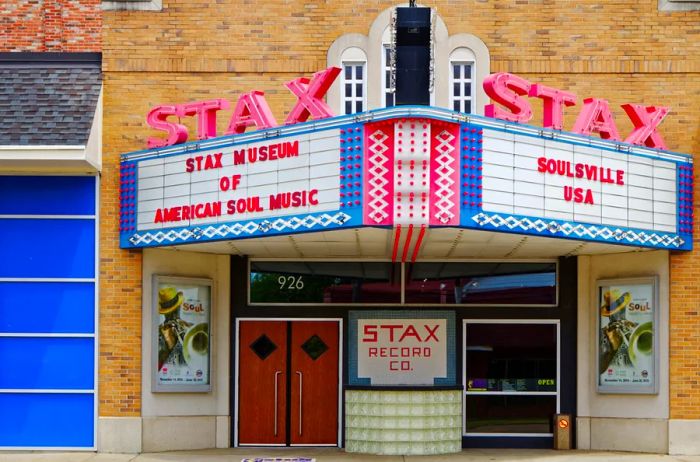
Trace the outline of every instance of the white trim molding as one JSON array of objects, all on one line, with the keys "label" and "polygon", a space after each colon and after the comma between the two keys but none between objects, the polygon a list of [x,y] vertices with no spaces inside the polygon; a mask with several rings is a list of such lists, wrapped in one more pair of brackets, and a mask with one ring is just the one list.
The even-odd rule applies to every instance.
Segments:
[{"label": "white trim molding", "polygon": [[700,10],[700,0],[658,0],[658,10],[668,12],[696,11]]},{"label": "white trim molding", "polygon": [[162,11],[162,0],[116,0],[106,1],[106,0],[102,2],[102,10],[108,11],[112,10],[115,11],[119,10],[138,11]]}]

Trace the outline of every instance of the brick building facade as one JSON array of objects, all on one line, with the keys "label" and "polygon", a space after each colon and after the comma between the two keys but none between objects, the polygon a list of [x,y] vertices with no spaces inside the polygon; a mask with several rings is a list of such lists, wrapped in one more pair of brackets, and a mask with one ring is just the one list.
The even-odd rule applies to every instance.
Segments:
[{"label": "brick building facade", "polygon": [[[99,2],[28,2],[2,7],[6,35],[3,51],[102,51],[104,105],[99,212],[99,273],[98,450],[133,452],[176,448],[226,447],[237,444],[237,364],[233,357],[238,341],[233,320],[216,333],[220,348],[215,359],[219,374],[208,397],[193,394],[163,395],[151,389],[151,275],[207,276],[219,284],[221,305],[243,304],[242,312],[254,317],[234,289],[246,290],[235,271],[248,271],[240,256],[260,257],[263,253],[214,249],[189,252],[187,248],[141,250],[120,248],[120,155],[145,149],[147,137],[157,135],[143,122],[152,106],[222,98],[235,102],[239,95],[252,89],[262,89],[276,119],[281,122],[296,100],[283,83],[347,61],[342,53],[351,48],[365,52],[364,63],[386,63],[378,58],[386,41],[391,2],[263,2],[227,0],[211,3],[168,0],[157,2],[109,2],[112,11],[97,12]],[[699,251],[630,252],[620,247],[603,251],[530,254],[522,262],[562,256],[559,265],[573,281],[574,324],[577,341],[562,339],[578,346],[573,361],[562,366],[562,373],[575,375],[576,439],[578,448],[638,450],[682,454],[700,454],[693,435],[700,426],[700,350],[697,278]],[[656,0],[608,2],[456,2],[439,0],[428,5],[434,12],[436,51],[452,42],[485,47],[485,57],[473,46],[470,61],[478,70],[474,81],[474,114],[482,114],[486,100],[477,92],[483,82],[478,72],[506,72],[578,95],[577,105],[564,111],[564,131],[571,131],[584,98],[596,97],[608,100],[623,138],[634,128],[620,107],[628,102],[672,108],[660,129],[670,151],[694,154],[700,151],[700,45],[699,10],[665,11]],[[653,274],[660,278],[661,337],[659,393],[651,396],[602,395],[596,392],[594,335],[595,284],[598,279],[639,277]],[[370,97],[365,109],[383,108],[378,96],[387,81],[375,78],[383,72],[369,70],[363,80]],[[339,82],[327,101],[338,114],[342,111]],[[190,437],[166,443],[159,435],[190,429]],[[542,104],[533,100],[533,125],[541,126]],[[615,436],[619,424],[638,436],[625,441]],[[240,316],[227,306],[218,308],[220,321]],[[445,75],[434,82],[446,96],[451,80]],[[218,134],[225,133],[230,110],[218,118]],[[451,107],[450,98],[437,96],[434,105]],[[191,117],[182,120],[192,134],[197,132]],[[502,260],[518,254],[508,251],[497,256]],[[280,310],[280,317],[300,314]],[[347,62],[363,61],[360,53]],[[694,1],[680,2],[692,9]],[[134,4],[149,4],[141,11]],[[572,255],[577,262],[563,262]]]},{"label": "brick building facade", "polygon": [[[235,101],[237,95],[252,88],[263,89],[275,115],[280,118],[295,99],[281,83],[326,67],[330,45],[343,34],[367,34],[375,18],[393,3],[335,3],[290,5],[266,1],[265,5],[230,2],[204,6],[172,0],[158,12],[110,12],[105,14],[104,41],[104,64],[108,113],[105,119],[105,174],[117,168],[119,153],[142,149],[149,132],[142,122],[144,115],[154,104],[224,97]],[[582,99],[594,95],[609,100],[622,134],[633,128],[618,106],[631,101],[672,107],[672,113],[663,123],[662,133],[672,151],[696,153],[700,145],[696,99],[700,96],[700,42],[691,38],[698,33],[698,11],[660,12],[654,0],[642,2],[593,4],[523,3],[504,5],[480,2],[462,4],[439,2],[430,5],[444,22],[450,34],[473,34],[484,42],[490,55],[490,72],[512,72],[534,82],[574,92]],[[700,365],[699,346],[692,341],[697,324],[694,253],[670,253],[670,380],[669,419],[699,419],[697,376]],[[114,237],[117,204],[103,201],[103,265],[102,318],[123,317],[126,304],[129,322],[139,328],[140,254],[119,250]],[[139,415],[139,384],[139,350],[130,341],[134,331],[124,328],[119,336],[102,341],[105,370],[101,389],[102,415]],[[114,197],[117,179],[103,181],[103,198]],[[565,111],[565,127],[572,127],[578,111],[573,108]],[[107,379],[112,374],[124,376],[134,387],[123,389],[123,383]],[[541,118],[541,106],[533,104],[535,122]],[[223,132],[225,120],[219,119],[219,130]],[[113,329],[106,322],[102,329]]]},{"label": "brick building facade", "polygon": [[34,2],[30,1],[9,2],[2,6],[2,44],[0,51],[23,52],[101,52],[102,14],[99,1],[67,2],[60,0]]}]

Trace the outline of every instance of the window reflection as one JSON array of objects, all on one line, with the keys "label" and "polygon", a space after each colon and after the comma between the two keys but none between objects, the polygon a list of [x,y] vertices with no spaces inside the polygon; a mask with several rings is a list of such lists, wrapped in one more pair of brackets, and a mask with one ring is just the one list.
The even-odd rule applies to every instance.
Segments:
[{"label": "window reflection", "polygon": [[391,263],[379,262],[297,262],[272,261],[251,261],[250,284],[250,303],[316,303],[320,304],[331,303],[401,303],[400,285],[400,267]]},{"label": "window reflection", "polygon": [[491,395],[487,396],[468,396],[466,404],[466,433],[552,433],[552,424],[553,416],[556,412],[556,396],[498,396]]},{"label": "window reflection", "polygon": [[451,304],[493,304],[552,305],[556,303],[556,263],[526,263],[488,262],[486,263],[417,263],[409,266],[406,287],[406,303]]},{"label": "window reflection", "polygon": [[466,391],[488,391],[511,392],[556,391],[556,372],[557,329],[555,324],[493,324],[467,323],[466,328]]}]

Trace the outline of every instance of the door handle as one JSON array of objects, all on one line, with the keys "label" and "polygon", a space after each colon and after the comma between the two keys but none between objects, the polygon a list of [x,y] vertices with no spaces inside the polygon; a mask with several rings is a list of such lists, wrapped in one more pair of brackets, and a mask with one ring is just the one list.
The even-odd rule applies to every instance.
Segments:
[{"label": "door handle", "polygon": [[302,434],[302,425],[303,413],[302,409],[303,397],[303,376],[302,372],[296,370],[296,374],[298,374],[299,380],[299,436],[303,435]]},{"label": "door handle", "polygon": [[278,377],[283,371],[276,371],[274,375],[274,420],[273,418],[274,424],[274,436],[278,436]]}]

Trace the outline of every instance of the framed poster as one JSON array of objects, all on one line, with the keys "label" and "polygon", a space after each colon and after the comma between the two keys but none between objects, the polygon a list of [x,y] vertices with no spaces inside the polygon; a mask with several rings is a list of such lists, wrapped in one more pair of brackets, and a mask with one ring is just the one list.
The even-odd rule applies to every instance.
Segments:
[{"label": "framed poster", "polygon": [[211,323],[213,282],[208,279],[172,277],[154,275],[153,284],[153,344],[152,349],[153,353],[152,366],[153,372],[152,391],[157,392],[209,392],[211,388],[210,372],[211,358]]},{"label": "framed poster", "polygon": [[659,322],[658,277],[646,277],[631,279],[599,280],[597,284],[597,342],[598,372],[597,389],[599,393],[628,393],[651,394],[658,393],[658,368],[659,352],[657,327]]}]

